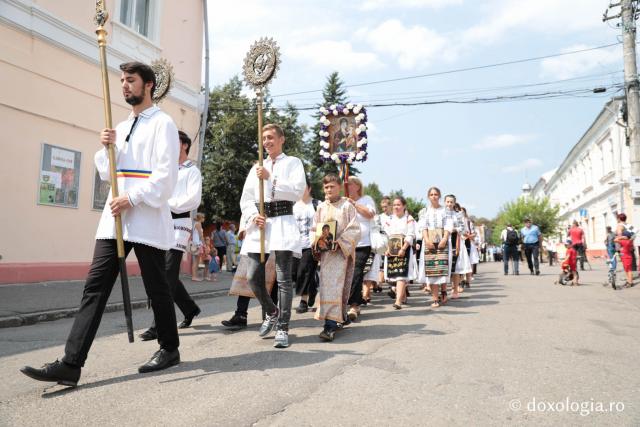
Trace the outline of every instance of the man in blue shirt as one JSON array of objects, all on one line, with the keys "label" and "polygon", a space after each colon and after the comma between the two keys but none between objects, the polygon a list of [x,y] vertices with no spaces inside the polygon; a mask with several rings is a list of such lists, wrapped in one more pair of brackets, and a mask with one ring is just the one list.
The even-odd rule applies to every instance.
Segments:
[{"label": "man in blue shirt", "polygon": [[533,275],[535,270],[536,275],[540,275],[539,266],[539,255],[540,243],[542,239],[542,235],[538,226],[537,225],[533,225],[530,219],[526,218],[525,221],[525,226],[521,230],[522,241],[525,247],[525,254],[528,266],[530,270],[530,274]]}]

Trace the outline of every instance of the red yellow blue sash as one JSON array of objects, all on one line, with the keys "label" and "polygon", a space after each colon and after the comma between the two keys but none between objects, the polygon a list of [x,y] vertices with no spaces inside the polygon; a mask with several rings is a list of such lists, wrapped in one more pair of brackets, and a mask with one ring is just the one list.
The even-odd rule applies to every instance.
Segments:
[{"label": "red yellow blue sash", "polygon": [[147,178],[151,175],[151,171],[140,170],[128,169],[118,169],[116,174],[118,178]]}]

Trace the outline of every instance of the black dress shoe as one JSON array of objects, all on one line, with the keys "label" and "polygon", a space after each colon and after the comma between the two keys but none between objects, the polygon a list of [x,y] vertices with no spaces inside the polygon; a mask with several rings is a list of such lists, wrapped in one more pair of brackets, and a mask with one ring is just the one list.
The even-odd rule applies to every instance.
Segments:
[{"label": "black dress shoe", "polygon": [[178,329],[182,329],[190,327],[194,317],[198,316],[201,312],[201,310],[198,306],[190,315],[186,316],[184,320],[178,325]]},{"label": "black dress shoe", "polygon": [[142,341],[156,340],[158,337],[156,328],[152,327],[139,335]]},{"label": "black dress shoe", "polygon": [[74,387],[76,387],[79,379],[80,378],[81,368],[69,365],[63,362],[56,360],[55,362],[46,364],[41,368],[39,369],[28,366],[21,368],[20,371],[24,374],[38,381],[55,382],[59,384]]},{"label": "black dress shoe", "polygon": [[308,305],[306,301],[301,300],[297,308],[296,309],[296,313],[300,314],[308,312]]},{"label": "black dress shoe", "polygon": [[224,320],[221,322],[223,326],[230,328],[237,329],[243,329],[247,327],[247,318],[244,316],[242,316],[235,314],[234,315],[230,320]]},{"label": "black dress shoe", "polygon": [[165,369],[180,363],[180,355],[178,349],[171,351],[164,349],[160,349],[155,353],[148,362],[138,368],[138,373],[144,373],[157,371]]}]

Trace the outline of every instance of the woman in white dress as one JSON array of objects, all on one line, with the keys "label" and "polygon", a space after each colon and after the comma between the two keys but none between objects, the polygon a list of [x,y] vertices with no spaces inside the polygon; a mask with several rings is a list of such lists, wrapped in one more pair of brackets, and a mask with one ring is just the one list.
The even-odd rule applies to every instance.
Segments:
[{"label": "woman in white dress", "polygon": [[461,276],[460,288],[459,291],[463,292],[465,285],[467,276],[470,276],[472,271],[472,266],[470,261],[469,252],[470,242],[468,243],[469,230],[467,221],[462,212],[460,206],[457,202],[455,205],[455,210],[459,213],[459,217],[462,222],[459,257],[456,263],[455,273]]},{"label": "woman in white dress", "polygon": [[[374,252],[372,246],[372,250],[369,256],[370,258],[367,262],[368,271],[365,271],[363,286],[363,299],[367,304],[371,302],[371,293],[374,291],[379,279],[379,275],[381,268],[381,255]],[[376,215],[371,222],[371,233],[379,233],[381,230],[381,220],[380,215]]]},{"label": "woman in white dress", "polygon": [[423,236],[422,253],[419,266],[419,274],[430,287],[433,300],[432,307],[438,307],[447,302],[447,284],[450,280],[451,252],[451,246],[449,241],[453,226],[452,222],[446,212],[445,207],[440,205],[441,191],[436,187],[431,187],[428,191],[429,206],[421,211],[418,223],[418,227]]},{"label": "woman in white dress", "polygon": [[415,256],[411,248],[415,239],[415,221],[412,216],[406,212],[406,201],[403,197],[399,196],[393,199],[393,214],[382,223],[383,229],[389,238],[389,248],[385,256],[385,277],[387,281],[395,283],[396,287],[394,309],[401,309],[403,303],[406,303],[406,291],[408,281],[416,279],[416,272],[417,268]]},{"label": "woman in white dress", "polygon": [[467,249],[467,253],[469,256],[469,261],[471,265],[471,271],[466,274],[466,278],[462,282],[463,287],[469,288],[470,284],[473,279],[473,275],[475,268],[479,261],[479,256],[476,244],[475,245],[476,231],[473,223],[469,218],[466,210],[464,207],[460,207],[460,211],[462,215],[465,231],[464,235],[465,241],[465,245]]}]

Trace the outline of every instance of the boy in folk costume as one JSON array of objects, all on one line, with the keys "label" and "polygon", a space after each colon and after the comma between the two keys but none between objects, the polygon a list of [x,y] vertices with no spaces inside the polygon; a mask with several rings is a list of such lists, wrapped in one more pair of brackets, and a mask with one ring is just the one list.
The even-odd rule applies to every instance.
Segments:
[{"label": "boy in folk costume", "polygon": [[320,278],[318,296],[318,308],[315,315],[316,320],[324,320],[324,327],[319,336],[322,340],[333,341],[339,323],[343,323],[346,318],[346,313],[354,269],[355,248],[360,236],[360,228],[355,207],[345,198],[340,196],[340,179],[335,175],[330,174],[324,177],[323,182],[325,201],[319,205],[314,220],[314,226],[331,221],[337,221],[336,233],[332,250],[315,253],[320,256]]},{"label": "boy in folk costume", "polygon": [[[180,146],[178,178],[172,197],[168,201],[172,216],[175,240],[173,247],[166,252],[165,265],[168,283],[175,303],[184,315],[184,319],[177,328],[181,329],[190,327],[194,317],[200,314],[201,310],[188,293],[179,277],[181,260],[188,247],[188,241],[192,233],[190,211],[198,208],[201,202],[202,177],[198,168],[188,157],[192,142],[188,135],[182,131],[178,131]],[[150,328],[140,334],[140,338],[144,341],[157,339],[155,319]]]},{"label": "boy in folk costume", "polygon": [[[263,143],[268,156],[265,160],[263,166],[254,165],[246,178],[240,202],[242,213],[247,219],[246,235],[240,253],[247,258],[247,280],[266,314],[265,320],[260,329],[259,336],[265,337],[276,327],[275,348],[285,348],[289,346],[288,333],[293,296],[292,265],[294,253],[300,254],[300,233],[293,212],[293,205],[303,196],[306,182],[304,168],[301,160],[283,153],[285,138],[282,128],[274,124],[268,124],[263,127]],[[277,307],[265,287],[265,264],[260,262],[260,229],[264,229],[265,257],[275,256],[279,297]],[[260,215],[258,206],[260,181],[264,183],[265,207],[264,215]]]}]

